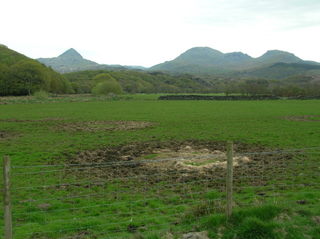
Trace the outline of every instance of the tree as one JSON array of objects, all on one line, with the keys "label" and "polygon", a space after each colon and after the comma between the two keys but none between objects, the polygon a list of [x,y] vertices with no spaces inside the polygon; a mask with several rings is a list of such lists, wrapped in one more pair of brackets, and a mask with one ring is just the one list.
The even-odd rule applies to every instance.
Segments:
[{"label": "tree", "polygon": [[94,83],[96,84],[110,80],[115,80],[115,78],[113,78],[110,74],[106,73],[102,73],[97,75],[93,78]]},{"label": "tree", "polygon": [[242,91],[248,95],[258,95],[270,93],[268,91],[269,82],[267,80],[261,79],[247,79],[249,80],[245,80],[244,83],[241,84]]},{"label": "tree", "polygon": [[229,94],[236,93],[240,93],[239,84],[236,80],[230,79],[231,80],[227,80],[224,85],[224,92],[227,97]]},{"label": "tree", "polygon": [[9,85],[9,81],[8,83],[9,77],[9,69],[6,65],[2,64],[0,64],[0,96],[4,96],[9,94],[9,88],[8,90]]},{"label": "tree", "polygon": [[101,82],[96,85],[92,90],[92,93],[96,95],[107,95],[111,93],[116,94],[120,94],[122,93],[122,89],[119,83],[114,81],[104,81],[106,82]]},{"label": "tree", "polygon": [[116,80],[110,75],[106,73],[105,73],[95,76],[92,80],[96,82],[96,84],[92,89],[92,93],[96,95],[107,95],[111,93],[116,94],[121,94],[122,92],[122,88],[118,81]]},{"label": "tree", "polygon": [[20,61],[11,67],[12,80],[16,83],[18,87],[16,90],[23,92],[25,91],[30,95],[34,92],[38,90],[43,86],[45,85],[46,77],[46,75],[40,64],[36,62],[30,61]]}]

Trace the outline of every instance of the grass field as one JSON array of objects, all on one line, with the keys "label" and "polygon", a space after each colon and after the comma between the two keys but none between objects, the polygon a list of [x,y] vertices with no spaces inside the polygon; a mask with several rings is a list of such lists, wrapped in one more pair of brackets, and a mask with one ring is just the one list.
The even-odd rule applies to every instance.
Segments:
[{"label": "grass field", "polygon": [[[156,238],[170,230],[175,236],[184,231],[199,230],[208,230],[211,238],[320,238],[319,224],[320,212],[319,192],[320,102],[316,100],[292,101],[156,101],[157,95],[138,95],[116,100],[98,99],[89,97],[84,100],[65,98],[54,100],[35,101],[15,98],[9,100],[10,104],[0,105],[0,155],[10,155],[13,166],[13,192],[14,238],[110,238],[115,237]],[[296,155],[290,155],[290,163],[281,158],[281,164],[273,164],[280,168],[272,172],[272,158],[266,158],[263,162],[264,171],[258,171],[265,176],[262,184],[251,183],[252,178],[244,179],[237,184],[239,191],[235,197],[239,205],[231,219],[227,222],[222,212],[224,207],[220,199],[225,196],[223,187],[216,182],[222,178],[216,178],[214,183],[210,182],[211,178],[197,177],[180,181],[174,177],[162,177],[152,182],[150,178],[159,176],[154,170],[142,172],[143,180],[134,178],[130,173],[136,169],[120,170],[113,168],[114,178],[109,178],[92,167],[87,170],[68,169],[62,164],[68,164],[82,152],[113,147],[120,152],[119,145],[143,148],[143,144],[182,144],[186,141],[205,142],[218,142],[231,140],[244,147],[243,152],[255,152],[257,148],[261,151],[306,149]],[[135,128],[125,125],[125,121],[151,123],[147,127]],[[150,152],[142,157],[151,160],[157,156]],[[261,193],[261,189],[266,196],[259,198],[256,193]],[[36,165],[50,165],[51,167],[36,167]],[[286,186],[273,186],[280,182]],[[112,125],[120,121],[122,126]],[[310,151],[305,148],[319,148]],[[65,186],[61,184],[73,184]]]}]

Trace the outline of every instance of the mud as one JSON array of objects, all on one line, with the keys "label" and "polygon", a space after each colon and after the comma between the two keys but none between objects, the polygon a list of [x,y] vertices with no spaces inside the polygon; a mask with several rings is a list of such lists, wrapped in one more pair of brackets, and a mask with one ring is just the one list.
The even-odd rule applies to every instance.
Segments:
[{"label": "mud", "polygon": [[7,131],[0,131],[0,140],[11,138],[15,136],[16,135],[12,133]]},{"label": "mud", "polygon": [[315,122],[320,121],[320,115],[304,115],[300,116],[289,116],[285,117],[286,120],[293,121]]},{"label": "mud", "polygon": [[[81,178],[87,178],[101,180],[120,180],[124,182],[133,182],[152,185],[161,182],[166,182],[170,183],[179,182],[186,182],[203,179],[210,182],[210,184],[220,185],[224,184],[226,172],[225,151],[225,143],[221,142],[193,140],[180,142],[175,141],[165,142],[149,142],[133,143],[128,145],[112,146],[92,151],[83,151],[76,156],[69,159],[67,163],[74,165],[69,167],[68,173],[75,174]],[[241,153],[254,152],[262,152],[270,150],[264,147],[239,143],[235,143],[234,148],[236,153],[234,163],[234,181],[242,183],[246,180],[251,185],[265,185],[268,179],[275,179],[274,175],[280,175],[286,166],[288,161],[294,157],[288,153],[274,154],[263,154],[241,155]]]},{"label": "mud", "polygon": [[147,128],[147,127],[151,127],[153,124],[149,122],[139,121],[85,121],[83,122],[75,122],[61,123],[57,125],[56,130],[69,131],[73,132],[82,131],[92,132],[105,131],[131,130]]},{"label": "mud", "polygon": [[94,121],[68,122],[63,118],[44,118],[42,119],[31,119],[33,120],[25,119],[0,119],[0,122],[28,123],[50,123],[50,129],[57,131],[66,131],[70,132],[85,131],[89,132],[108,131],[128,130],[132,130],[141,129],[153,126],[154,124],[150,122],[142,121]]}]

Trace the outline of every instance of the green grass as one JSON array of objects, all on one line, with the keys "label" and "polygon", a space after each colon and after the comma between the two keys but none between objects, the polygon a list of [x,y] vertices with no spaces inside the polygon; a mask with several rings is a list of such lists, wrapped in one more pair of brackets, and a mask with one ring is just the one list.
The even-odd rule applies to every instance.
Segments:
[{"label": "green grass", "polygon": [[317,238],[318,234],[317,225],[312,219],[312,215],[316,215],[319,213],[319,209],[314,210],[306,209],[303,211],[309,215],[307,216],[296,216],[299,211],[296,207],[289,207],[286,205],[276,205],[266,204],[266,205],[255,207],[235,210],[232,216],[228,220],[224,215],[218,214],[210,215],[201,219],[200,228],[203,230],[208,230],[212,238],[216,238],[218,233],[223,234],[222,238],[233,238],[246,239],[250,238],[259,239],[282,238]]},{"label": "green grass", "polygon": [[[222,191],[216,190],[207,185],[189,182],[176,188],[169,182],[157,182],[154,186],[138,183],[134,180],[120,180],[105,181],[100,185],[91,185],[85,188],[86,182],[95,180],[94,176],[87,178],[80,178],[75,175],[52,170],[52,168],[14,168],[12,177],[13,185],[14,238],[61,238],[74,235],[81,235],[85,238],[105,238],[107,233],[128,238],[132,236],[139,238],[156,238],[170,230],[177,235],[183,231],[196,230],[209,230],[212,239],[223,231],[223,238],[305,238],[318,238],[320,232],[312,218],[319,215],[319,194],[315,189],[319,182],[316,172],[319,166],[318,153],[306,155],[308,160],[294,164],[285,166],[291,171],[284,173],[279,169],[277,176],[262,188],[258,187],[248,187],[248,181],[237,182],[243,189],[235,194],[238,209],[228,222],[223,214],[224,206],[219,199],[225,197]],[[64,122],[107,121],[112,120],[149,121],[154,123],[152,127],[138,130],[122,131],[75,132],[61,131],[56,127],[59,121],[37,122],[18,122],[0,121],[0,130],[13,134],[9,139],[0,139],[0,155],[10,155],[13,166],[60,164],[79,151],[94,149],[109,145],[129,144],[130,142],[199,140],[226,141],[230,140],[277,149],[281,149],[319,147],[320,121],[291,121],[284,118],[288,116],[320,115],[319,100],[298,101],[156,101],[158,95],[133,95],[119,100],[102,99],[88,97],[69,102],[70,98],[53,101],[47,99],[41,102],[16,99],[9,104],[0,106],[0,119],[35,120],[50,118],[61,118]],[[37,186],[76,182],[83,183],[79,186],[57,188],[53,187],[41,188]],[[280,182],[286,186],[275,196],[274,185]],[[257,209],[245,207],[265,203],[269,205]],[[39,209],[39,204],[50,203],[49,209]],[[148,154],[143,158],[150,159],[157,158],[157,154]],[[276,206],[281,200],[293,206],[282,205]],[[281,217],[287,216],[290,221],[280,221]],[[306,204],[297,204],[297,202],[305,199]],[[192,196],[189,192],[204,192]],[[262,189],[265,196],[258,196]],[[68,198],[72,195],[81,197]],[[185,222],[180,218],[185,215]]]}]

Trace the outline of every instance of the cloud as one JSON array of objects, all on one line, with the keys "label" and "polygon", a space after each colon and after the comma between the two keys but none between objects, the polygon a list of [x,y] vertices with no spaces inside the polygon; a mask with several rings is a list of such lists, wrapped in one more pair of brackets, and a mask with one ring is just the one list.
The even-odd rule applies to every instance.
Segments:
[{"label": "cloud", "polygon": [[320,16],[319,12],[320,6],[320,1],[316,0],[303,1],[299,0],[235,0],[233,1],[217,0],[211,1],[208,0],[204,1],[200,1],[193,15],[188,18],[188,22],[199,25],[205,24],[213,26],[226,27],[249,27],[261,24],[273,30],[290,29],[320,25]]}]

